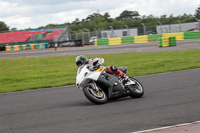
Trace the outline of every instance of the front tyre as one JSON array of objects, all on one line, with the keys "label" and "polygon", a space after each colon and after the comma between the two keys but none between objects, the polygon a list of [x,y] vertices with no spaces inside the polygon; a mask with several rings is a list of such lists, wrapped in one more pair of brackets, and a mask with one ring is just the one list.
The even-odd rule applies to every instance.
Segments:
[{"label": "front tyre", "polygon": [[144,94],[144,89],[142,85],[137,79],[130,77],[130,81],[131,79],[133,81],[137,84],[128,86],[130,92],[130,96],[133,98],[139,98],[143,96]]},{"label": "front tyre", "polygon": [[83,92],[87,99],[96,104],[104,104],[107,100],[107,96],[103,90],[99,88],[99,89],[98,93],[91,85],[89,85],[83,88]]}]

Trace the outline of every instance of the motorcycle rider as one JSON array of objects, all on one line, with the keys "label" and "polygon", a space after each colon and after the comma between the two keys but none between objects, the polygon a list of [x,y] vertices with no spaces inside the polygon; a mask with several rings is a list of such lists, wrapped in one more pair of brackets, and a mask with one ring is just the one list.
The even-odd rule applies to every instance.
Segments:
[{"label": "motorcycle rider", "polygon": [[104,62],[104,60],[105,59],[101,58],[94,57],[88,60],[86,56],[84,55],[80,55],[79,57],[78,55],[75,61],[78,67],[82,66],[83,65],[87,65],[87,68],[92,71],[96,70],[101,67],[106,69],[107,72],[111,74],[115,74],[123,78],[124,84],[127,82],[129,77],[115,66],[112,65],[105,68],[106,67],[102,66]]}]

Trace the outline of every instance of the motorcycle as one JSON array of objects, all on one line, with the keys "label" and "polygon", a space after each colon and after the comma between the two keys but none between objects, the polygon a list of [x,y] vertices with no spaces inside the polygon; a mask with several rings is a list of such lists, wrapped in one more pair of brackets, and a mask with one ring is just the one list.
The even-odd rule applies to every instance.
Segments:
[{"label": "motorcycle", "polygon": [[[106,100],[119,98],[129,96],[133,98],[139,98],[143,96],[144,94],[144,89],[142,85],[137,79],[130,77],[129,77],[128,81],[124,84],[122,78],[117,75],[109,74],[111,73],[106,72],[105,68],[101,67],[96,70],[92,71],[88,70],[87,66],[82,65],[78,69],[76,79],[76,84],[77,88],[81,89],[86,97],[87,99],[96,104],[103,104],[107,102],[108,101]],[[119,68],[122,72],[126,73],[127,69],[127,67],[119,67]]]}]

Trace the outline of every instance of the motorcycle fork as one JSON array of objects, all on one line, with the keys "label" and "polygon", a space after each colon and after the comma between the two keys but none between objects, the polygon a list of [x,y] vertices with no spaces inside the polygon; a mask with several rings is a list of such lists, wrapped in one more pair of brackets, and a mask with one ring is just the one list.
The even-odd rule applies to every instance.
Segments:
[{"label": "motorcycle fork", "polygon": [[95,91],[98,92],[99,92],[99,89],[94,81],[92,81],[94,86]]}]

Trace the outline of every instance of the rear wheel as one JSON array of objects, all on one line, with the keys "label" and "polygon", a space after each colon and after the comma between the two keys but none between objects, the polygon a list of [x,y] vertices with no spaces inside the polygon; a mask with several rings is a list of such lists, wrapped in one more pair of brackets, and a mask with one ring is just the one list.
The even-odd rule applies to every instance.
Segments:
[{"label": "rear wheel", "polygon": [[130,77],[130,81],[131,80],[135,82],[135,84],[127,86],[130,92],[130,96],[133,98],[139,98],[143,96],[144,94],[144,89],[142,85],[137,79]]},{"label": "rear wheel", "polygon": [[96,104],[104,104],[107,100],[107,96],[103,90],[99,88],[99,91],[96,91],[93,87],[92,85],[90,85],[86,86],[83,90],[84,94],[87,98],[87,99]]}]

